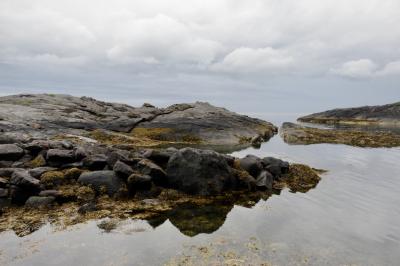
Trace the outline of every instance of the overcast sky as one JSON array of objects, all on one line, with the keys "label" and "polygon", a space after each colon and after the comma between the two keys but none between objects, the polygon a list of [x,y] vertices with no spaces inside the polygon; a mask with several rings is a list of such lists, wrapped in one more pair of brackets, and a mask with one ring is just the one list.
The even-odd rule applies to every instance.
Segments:
[{"label": "overcast sky", "polygon": [[0,0],[0,95],[25,92],[46,92],[93,96],[105,100],[126,102],[136,105],[146,101],[161,105],[185,101],[205,100],[220,105],[225,105],[239,111],[256,112],[287,112],[319,110],[339,106],[370,104],[400,101],[400,0],[251,0],[201,1],[193,0],[144,0],[140,1],[128,0]]}]

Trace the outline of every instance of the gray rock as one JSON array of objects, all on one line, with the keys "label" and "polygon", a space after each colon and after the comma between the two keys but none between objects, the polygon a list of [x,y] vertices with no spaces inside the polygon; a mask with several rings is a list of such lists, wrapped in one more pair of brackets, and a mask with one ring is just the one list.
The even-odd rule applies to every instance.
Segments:
[{"label": "gray rock", "polygon": [[157,185],[163,186],[167,184],[166,172],[159,166],[147,159],[143,159],[138,162],[137,167],[142,174],[151,176],[154,183]]},{"label": "gray rock", "polygon": [[266,157],[262,159],[262,163],[264,167],[267,171],[273,175],[274,179],[280,179],[278,178],[285,174],[288,173],[289,169],[289,163],[285,161],[276,158],[270,157]]},{"label": "gray rock", "polygon": [[107,194],[111,196],[120,191],[121,188],[123,188],[124,184],[123,180],[116,175],[113,171],[109,171],[108,170],[104,171],[100,171],[88,172],[82,173],[80,177],[78,178],[78,182],[82,184],[92,186],[97,192],[101,192],[102,188],[104,187],[107,193]]},{"label": "gray rock", "polygon": [[8,180],[2,177],[0,177],[0,188],[6,188],[8,186],[9,182]]},{"label": "gray rock", "polygon": [[272,188],[273,180],[273,176],[267,171],[263,170],[258,176],[256,179],[256,185],[258,188],[271,190]]},{"label": "gray rock", "polygon": [[15,161],[21,158],[24,154],[24,150],[20,147],[14,144],[0,144],[0,160],[9,161]]},{"label": "gray rock", "polygon": [[119,151],[114,151],[109,154],[107,158],[107,164],[109,165],[112,169],[117,161],[121,161],[124,162],[129,161],[129,152],[127,151],[117,150]]},{"label": "gray rock", "polygon": [[51,167],[36,167],[38,168],[34,168],[30,170],[29,169],[29,174],[33,177],[39,179],[41,176],[43,174],[50,171],[54,171],[58,169],[57,168]]},{"label": "gray rock", "polygon": [[52,197],[56,198],[62,195],[61,194],[58,190],[44,190],[39,193],[40,198],[41,197]]},{"label": "gray rock", "polygon": [[50,165],[59,165],[64,164],[71,163],[75,161],[75,156],[73,151],[71,150],[51,149],[47,151],[47,153],[46,158]]},{"label": "gray rock", "polygon": [[393,124],[400,125],[400,102],[396,103],[391,104],[376,106],[367,106],[352,108],[346,108],[329,110],[324,112],[316,113],[309,115],[301,117],[298,120],[302,122],[319,123],[326,123],[330,124],[339,123],[352,123],[356,124],[359,123],[366,124],[364,123],[381,124]]},{"label": "gray rock", "polygon": [[9,194],[8,191],[8,189],[2,188],[0,188],[0,198],[7,198]]},{"label": "gray rock", "polygon": [[203,195],[212,195],[219,194],[225,190],[236,186],[236,181],[229,165],[228,164],[226,159],[218,153],[210,150],[201,150],[190,148],[184,148],[175,153],[170,159],[168,163],[167,172],[168,185],[174,188],[190,194]]},{"label": "gray rock", "polygon": [[31,208],[37,209],[38,208],[45,208],[49,207],[54,203],[55,199],[54,197],[48,196],[49,197],[31,196],[33,197],[29,197],[25,204],[26,207]]},{"label": "gray rock", "polygon": [[254,177],[256,177],[259,175],[263,168],[263,166],[261,162],[261,159],[256,156],[252,155],[247,155],[247,156],[241,159],[240,160],[240,166],[251,175]]},{"label": "gray rock", "polygon": [[18,171],[14,171],[12,175],[10,180],[10,184],[15,185],[21,187],[39,188],[40,184],[40,181],[37,179],[31,176],[28,171],[24,171],[20,170]]},{"label": "gray rock", "polygon": [[76,160],[79,161],[87,157],[88,155],[86,151],[83,147],[78,147],[75,151],[74,153],[75,157]]},{"label": "gray rock", "polygon": [[24,170],[21,168],[0,168],[0,177],[11,177],[11,175],[12,175],[14,171],[19,170]]},{"label": "gray rock", "polygon": [[86,157],[83,161],[83,166],[89,169],[90,170],[102,170],[106,167],[107,163],[107,159],[106,155],[102,154],[96,154],[98,155],[93,155]]},{"label": "gray rock", "polygon": [[152,186],[152,177],[148,175],[136,174],[136,173],[129,176],[127,181],[128,187],[130,194],[135,194],[136,191],[141,190],[150,190]]},{"label": "gray rock", "polygon": [[120,161],[117,161],[114,166],[113,169],[114,172],[119,176],[123,178],[127,178],[131,175],[132,175],[134,171],[133,170],[130,166]]}]

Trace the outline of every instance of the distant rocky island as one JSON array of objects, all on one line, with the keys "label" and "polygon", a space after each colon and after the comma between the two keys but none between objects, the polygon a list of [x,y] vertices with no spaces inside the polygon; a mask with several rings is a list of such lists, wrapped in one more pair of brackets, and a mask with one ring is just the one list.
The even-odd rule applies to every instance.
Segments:
[{"label": "distant rocky island", "polygon": [[[205,148],[219,146],[245,147],[266,141],[277,132],[277,128],[268,122],[231,112],[223,108],[215,107],[207,103],[178,104],[165,108],[157,108],[148,103],[138,108],[123,104],[109,103],[86,97],[44,94],[37,95],[26,94],[0,97],[0,231],[13,230],[21,236],[31,233],[45,223],[50,222],[62,227],[92,219],[108,217],[149,219],[157,226],[157,220],[170,216],[178,217],[189,203],[200,207],[219,201],[228,211],[235,204],[252,207],[260,198],[266,198],[286,187],[295,192],[305,192],[315,187],[320,179],[320,171],[301,164],[292,164],[273,157],[260,158],[250,155],[243,158],[237,158]],[[189,224],[179,224],[188,235],[195,234]],[[219,225],[204,225],[206,231]]]},{"label": "distant rocky island", "polygon": [[309,115],[301,117],[298,120],[302,122],[318,123],[333,124],[337,123],[350,124],[363,124],[400,125],[400,102],[395,103],[391,104],[376,106],[366,106],[353,108],[349,108],[335,109]]},{"label": "distant rocky island", "polygon": [[[400,102],[396,103],[379,106],[367,106],[354,108],[336,109],[309,115],[298,118],[299,122],[315,124],[336,125],[340,125],[345,124],[350,126],[346,128],[320,128],[306,125],[302,125],[288,122],[284,123],[280,129],[280,134],[284,141],[289,144],[298,144],[302,145],[323,143],[342,144],[361,147],[369,147],[373,148],[382,147],[396,147],[400,146],[400,134],[393,133],[393,129],[389,131],[381,130],[385,127],[400,127]],[[368,126],[376,126],[372,131]]]}]

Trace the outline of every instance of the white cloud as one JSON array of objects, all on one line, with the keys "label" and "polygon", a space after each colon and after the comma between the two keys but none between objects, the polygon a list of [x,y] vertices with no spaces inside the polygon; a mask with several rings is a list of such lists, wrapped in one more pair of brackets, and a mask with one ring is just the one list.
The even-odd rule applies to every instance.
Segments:
[{"label": "white cloud", "polygon": [[359,59],[361,60],[350,61],[343,63],[340,67],[336,68],[332,68],[330,71],[331,73],[346,77],[353,78],[361,78],[372,77],[377,69],[378,67],[376,64],[369,59]]},{"label": "white cloud", "polygon": [[369,59],[359,59],[361,60],[349,61],[344,63],[339,67],[330,69],[330,73],[341,76],[351,78],[365,78],[380,77],[393,76],[395,75],[400,76],[400,61],[396,61],[390,62],[383,66],[384,67],[379,67],[376,63]]},{"label": "white cloud", "polygon": [[294,63],[294,58],[284,51],[277,50],[270,47],[254,49],[250,48],[246,48],[242,47],[237,49],[225,56],[223,60],[211,66],[211,69],[215,71],[245,73],[260,72],[268,74],[269,73],[274,73],[288,70]]},{"label": "white cloud", "polygon": [[206,6],[203,0],[148,0],[144,1],[122,0],[1,0],[0,5],[0,63],[14,64],[21,68],[25,65],[53,67],[54,72],[63,72],[66,67],[74,68],[78,66],[87,65],[89,69],[99,68],[106,76],[108,71],[118,71],[108,66],[120,66],[135,72],[148,72],[161,71],[177,74],[187,72],[213,76],[223,73],[234,73],[238,76],[254,73],[285,75],[293,72],[302,76],[322,76],[327,72],[337,75],[354,78],[377,77],[383,78],[389,75],[398,75],[400,50],[400,0],[369,0],[305,0],[301,1],[283,0],[255,0],[251,1],[223,0],[209,1]]}]

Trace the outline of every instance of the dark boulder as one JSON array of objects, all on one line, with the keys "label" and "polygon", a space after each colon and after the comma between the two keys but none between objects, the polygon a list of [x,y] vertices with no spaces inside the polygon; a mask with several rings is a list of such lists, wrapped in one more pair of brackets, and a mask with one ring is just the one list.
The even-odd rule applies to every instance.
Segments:
[{"label": "dark boulder", "polygon": [[274,176],[274,179],[278,179],[280,177],[284,174],[288,173],[289,169],[289,163],[285,161],[276,158],[270,157],[266,157],[262,159],[262,163],[265,169],[269,172]]},{"label": "dark boulder", "polygon": [[236,181],[229,165],[225,157],[218,153],[210,150],[201,150],[190,148],[184,148],[175,153],[169,160],[167,170],[167,177],[169,186],[176,189],[183,191],[190,194],[203,195],[211,195],[218,194],[235,185]]},{"label": "dark boulder", "polygon": [[40,181],[37,179],[31,176],[28,171],[18,170],[20,171],[14,171],[14,172],[11,177],[10,182],[13,186],[14,185],[21,187],[24,187],[39,188],[40,184]]},{"label": "dark boulder", "polygon": [[98,155],[93,155],[86,157],[83,161],[83,166],[88,169],[94,171],[99,170],[103,170],[107,165],[107,159],[106,155],[102,154],[96,154]]},{"label": "dark boulder", "polygon": [[112,169],[117,161],[121,161],[124,162],[129,161],[129,153],[128,151],[118,150],[119,151],[114,151],[108,154],[107,161],[107,163],[111,169]]},{"label": "dark boulder", "polygon": [[159,166],[151,161],[147,159],[143,159],[138,162],[137,167],[140,172],[142,174],[151,176],[153,181],[156,185],[165,186],[167,183],[166,172]]},{"label": "dark boulder", "polygon": [[88,172],[82,173],[78,180],[79,183],[90,186],[98,192],[102,192],[104,188],[107,194],[111,196],[115,194],[121,190],[125,185],[122,179],[117,176],[113,171],[103,170],[105,171],[100,171]]},{"label": "dark boulder", "polygon": [[53,149],[51,149],[47,151],[47,158],[46,158],[50,166],[58,166],[64,164],[71,163],[75,161],[75,156],[73,151],[71,150]]},{"label": "dark boulder", "polygon": [[8,189],[4,188],[0,188],[0,198],[7,198],[8,196]]},{"label": "dark boulder", "polygon": [[152,177],[148,175],[136,174],[136,173],[129,176],[127,182],[128,186],[128,190],[130,194],[135,194],[136,191],[141,190],[150,190],[152,186]]},{"label": "dark boulder", "polygon": [[40,208],[45,208],[49,207],[54,203],[55,199],[54,197],[50,196],[45,197],[37,196],[31,196],[33,197],[29,197],[25,204],[26,207],[35,209]]},{"label": "dark boulder", "polygon": [[79,161],[87,157],[88,155],[86,151],[83,147],[78,147],[74,152],[75,158],[78,162]]},{"label": "dark boulder", "polygon": [[241,159],[240,160],[240,167],[245,170],[249,173],[254,177],[257,177],[263,169],[263,166],[261,162],[261,159],[256,156],[252,155],[247,155],[247,156]]},{"label": "dark boulder", "polygon": [[150,149],[144,152],[143,156],[148,159],[160,165],[166,166],[171,156],[178,151],[178,150],[174,148],[170,148],[168,149],[162,150],[158,150]]},{"label": "dark boulder", "polygon": [[21,158],[24,154],[24,150],[20,147],[14,144],[0,144],[0,161],[15,161]]},{"label": "dark boulder", "polygon": [[132,175],[134,171],[133,170],[130,166],[120,161],[117,161],[114,165],[113,169],[116,174],[121,177],[126,179],[127,178],[131,175]]}]

